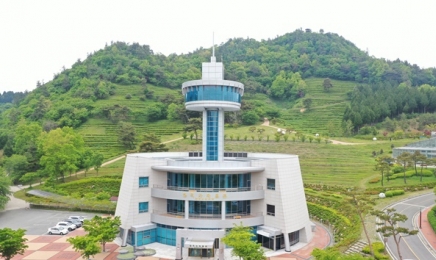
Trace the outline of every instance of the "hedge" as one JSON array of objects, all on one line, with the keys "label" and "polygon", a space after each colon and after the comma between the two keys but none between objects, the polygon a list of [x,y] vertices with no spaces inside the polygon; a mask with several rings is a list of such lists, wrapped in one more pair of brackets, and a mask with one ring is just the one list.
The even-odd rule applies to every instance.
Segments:
[{"label": "hedge", "polygon": [[338,213],[336,210],[323,206],[308,202],[307,203],[309,213],[313,218],[321,220],[326,222],[333,226],[334,230],[335,242],[337,242],[334,247],[347,247],[359,239],[361,231],[360,228],[360,221],[356,215],[352,221],[344,216]]},{"label": "hedge", "polygon": [[385,192],[391,190],[403,189],[405,192],[410,191],[416,191],[420,190],[431,189],[435,187],[436,186],[436,182],[425,182],[427,183],[423,183],[411,185],[410,184],[387,187],[382,186],[370,188],[365,190],[364,194],[376,195],[382,192]]},{"label": "hedge", "polygon": [[391,197],[395,196],[402,195],[405,193],[404,190],[389,190],[391,191],[386,191],[385,193],[386,197]]},{"label": "hedge", "polygon": [[112,196],[118,196],[121,183],[121,177],[116,178],[112,177],[107,178],[105,177],[97,177],[91,178],[82,179],[75,181],[67,183],[60,184],[53,188],[48,187],[44,187],[43,190],[50,191],[62,195],[70,195],[74,193],[78,193],[82,196],[90,192],[96,193],[105,192],[109,193]]},{"label": "hedge", "polygon": [[436,231],[436,206],[435,206],[429,211],[428,212],[427,217],[429,222],[431,226],[435,233]]},{"label": "hedge", "polygon": [[[407,178],[415,176],[421,176],[421,170],[419,169],[416,171],[418,172],[416,175],[415,170],[409,170],[405,172],[406,179]],[[424,169],[422,171],[422,176],[425,177],[430,177],[434,176],[433,172],[432,170]],[[389,176],[389,179],[404,178],[404,172],[399,172],[401,173],[396,173]]]}]

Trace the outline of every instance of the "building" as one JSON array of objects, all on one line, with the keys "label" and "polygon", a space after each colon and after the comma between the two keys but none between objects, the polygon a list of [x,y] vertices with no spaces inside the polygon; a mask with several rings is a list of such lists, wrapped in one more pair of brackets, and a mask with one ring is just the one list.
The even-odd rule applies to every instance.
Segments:
[{"label": "building", "polygon": [[400,155],[405,152],[408,152],[412,154],[416,152],[414,151],[419,151],[420,153],[424,155],[428,158],[436,158],[436,139],[433,131],[431,137],[431,138],[416,142],[407,145],[402,147],[394,148],[392,154],[394,158],[396,158]]},{"label": "building", "polygon": [[236,223],[252,227],[262,245],[273,250],[284,249],[290,252],[291,246],[299,242],[309,242],[313,237],[305,197],[298,156],[294,155],[233,152],[224,152],[224,111],[239,111],[244,88],[243,84],[233,81],[224,80],[224,65],[220,62],[216,62],[214,53],[210,63],[202,63],[202,79],[183,83],[182,92],[185,97],[185,105],[188,110],[201,111],[203,115],[202,152],[135,153],[127,155],[123,177],[115,215],[121,217],[121,234],[122,246],[128,244],[139,246],[155,242],[176,246],[176,259],[182,259],[182,252],[188,252],[189,257],[217,257],[224,260],[224,246],[220,239],[225,235],[226,229],[231,229]]}]

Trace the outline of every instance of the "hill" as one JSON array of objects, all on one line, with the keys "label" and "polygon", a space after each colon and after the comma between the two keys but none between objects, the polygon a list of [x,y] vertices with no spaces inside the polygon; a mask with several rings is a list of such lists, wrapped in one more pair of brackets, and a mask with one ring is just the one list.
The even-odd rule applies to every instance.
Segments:
[{"label": "hill", "polygon": [[[231,39],[216,48],[216,55],[226,66],[226,79],[241,81],[246,86],[241,113],[226,114],[226,124],[241,124],[244,112],[254,111],[261,120],[265,117],[277,119],[279,125],[303,132],[340,135],[340,127],[343,119],[350,120],[355,131],[365,124],[373,124],[385,119],[385,115],[393,117],[403,113],[432,112],[432,106],[420,110],[414,109],[413,102],[409,102],[408,108],[389,113],[379,113],[373,110],[381,99],[362,99],[369,93],[373,94],[388,88],[393,92],[400,87],[409,91],[434,90],[436,83],[436,69],[422,69],[405,61],[389,61],[372,57],[339,35],[330,33],[305,32],[298,30],[270,40]],[[22,120],[39,123],[46,131],[54,128],[68,126],[76,128],[84,135],[88,145],[108,152],[106,156],[124,150],[117,142],[115,126],[120,121],[132,122],[140,134],[147,132],[154,132],[160,135],[180,132],[188,119],[199,115],[185,110],[180,89],[182,82],[200,78],[201,62],[209,60],[212,51],[208,49],[198,49],[189,54],[165,56],[154,52],[146,45],[115,42],[91,54],[83,61],[78,60],[72,67],[55,75],[52,81],[45,83],[38,82],[36,90],[15,97],[9,93],[4,93],[1,101],[15,100],[13,104],[2,104],[0,118],[0,148],[13,144],[15,126]],[[333,86],[328,92],[323,89],[324,78],[330,78]],[[416,94],[416,107],[425,105],[425,99]],[[364,95],[359,91],[370,87],[371,91]],[[307,100],[312,104],[307,108]],[[107,144],[112,148],[106,149]]]}]

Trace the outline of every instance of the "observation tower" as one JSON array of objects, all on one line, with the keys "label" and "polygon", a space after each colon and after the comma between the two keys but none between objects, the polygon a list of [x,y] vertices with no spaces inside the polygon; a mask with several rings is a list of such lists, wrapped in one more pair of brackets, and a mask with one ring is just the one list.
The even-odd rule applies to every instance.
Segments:
[{"label": "observation tower", "polygon": [[203,119],[203,155],[202,157],[204,161],[222,161],[224,153],[224,111],[236,111],[240,110],[241,100],[244,90],[244,85],[240,82],[224,80],[224,66],[222,62],[216,62],[215,52],[213,47],[213,54],[209,63],[202,63],[202,79],[185,82],[182,86],[182,93],[185,98],[185,106],[187,110],[196,111],[201,111]]},{"label": "observation tower", "polygon": [[208,258],[224,260],[226,253],[222,240],[227,230],[241,224],[252,228],[257,240],[262,246],[271,250],[292,251],[292,246],[301,243],[308,243],[312,238],[312,224],[309,219],[298,155],[224,151],[224,112],[240,110],[244,87],[240,82],[224,80],[224,67],[222,62],[216,62],[214,50],[210,62],[202,63],[202,78],[182,83],[182,90],[187,110],[202,112],[203,122],[202,152],[170,152],[134,153],[126,155],[126,161],[115,215],[121,218],[120,234],[117,241],[121,245],[143,246],[154,242],[173,246],[175,259],[183,259]]}]

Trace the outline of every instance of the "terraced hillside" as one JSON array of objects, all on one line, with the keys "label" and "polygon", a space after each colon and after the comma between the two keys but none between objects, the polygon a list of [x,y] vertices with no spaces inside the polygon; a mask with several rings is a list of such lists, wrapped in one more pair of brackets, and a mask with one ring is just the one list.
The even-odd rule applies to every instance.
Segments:
[{"label": "terraced hillside", "polygon": [[[126,152],[126,148],[119,144],[118,139],[118,126],[105,119],[92,119],[80,127],[78,131],[84,138],[86,146],[91,148],[95,151],[102,153],[105,158],[110,158]],[[143,123],[133,123],[136,130],[138,142],[145,133],[153,133],[159,136],[165,136],[179,133],[183,131],[183,125],[179,123],[170,122],[163,120],[153,124]]]},{"label": "terraced hillside", "polygon": [[[129,85],[127,86],[117,85],[116,94],[105,100],[100,100],[95,103],[96,109],[100,109],[114,105],[127,106],[131,111],[129,120],[134,126],[136,130],[136,135],[139,142],[145,133],[153,133],[162,137],[183,132],[183,126],[181,122],[170,122],[166,120],[161,120],[153,123],[147,122],[146,113],[148,107],[158,102],[160,97],[167,95],[171,95],[175,97],[181,96],[178,90],[174,90],[148,85],[147,87],[149,91],[153,91],[153,98],[149,99],[144,99],[143,86],[137,85]],[[126,152],[126,148],[118,143],[118,126],[110,121],[100,117],[94,117],[78,128],[78,131],[84,138],[86,146],[91,147],[95,150],[103,154],[106,158],[110,158]],[[127,94],[132,97],[126,98]]]},{"label": "terraced hillside", "polygon": [[333,88],[331,88],[329,92],[325,92],[323,86],[323,79],[317,78],[305,79],[307,85],[307,89],[305,98],[312,98],[312,104],[309,110],[304,109],[301,101],[296,104],[291,108],[283,111],[282,116],[287,125],[299,132],[324,134],[327,135],[329,131],[335,131],[340,129],[342,118],[345,108],[349,103],[347,99],[347,92],[352,91],[356,84],[355,82],[342,81],[332,80]]}]

